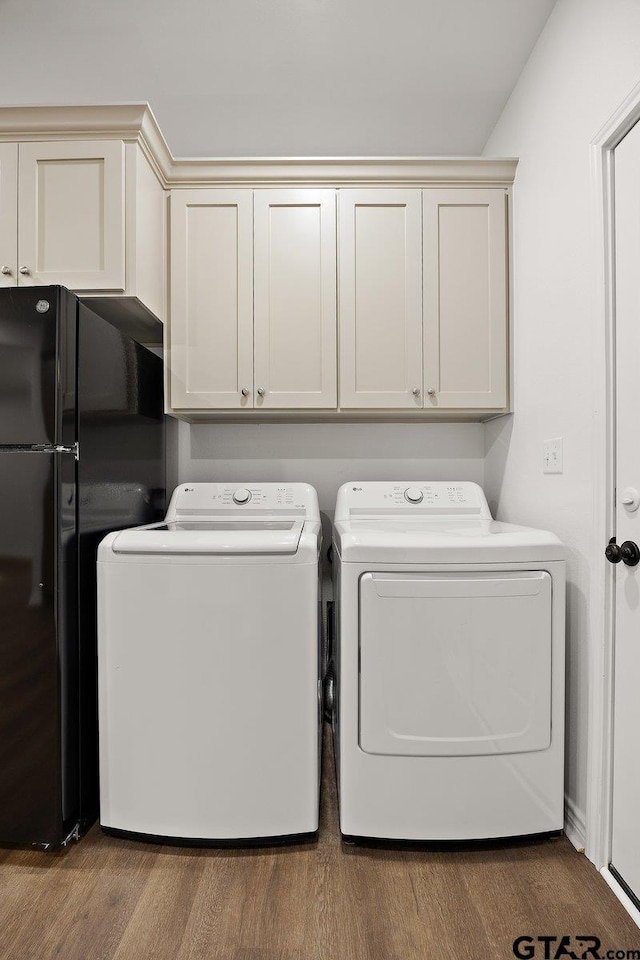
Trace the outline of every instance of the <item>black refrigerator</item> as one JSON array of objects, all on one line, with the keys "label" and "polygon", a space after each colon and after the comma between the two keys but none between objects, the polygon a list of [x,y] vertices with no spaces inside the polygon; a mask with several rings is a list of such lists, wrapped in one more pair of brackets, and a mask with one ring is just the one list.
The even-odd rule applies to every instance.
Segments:
[{"label": "black refrigerator", "polygon": [[98,814],[96,629],[96,549],[103,536],[111,530],[154,521],[165,516],[165,444],[162,360],[126,332],[126,319],[119,325],[117,308],[111,308],[107,322],[62,286],[0,289],[0,844],[28,844],[53,849],[84,833]]}]

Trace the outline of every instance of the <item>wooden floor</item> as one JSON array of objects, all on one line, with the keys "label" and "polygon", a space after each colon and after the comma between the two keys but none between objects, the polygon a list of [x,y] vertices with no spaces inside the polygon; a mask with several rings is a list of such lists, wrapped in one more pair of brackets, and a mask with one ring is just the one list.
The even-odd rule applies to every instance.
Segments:
[{"label": "wooden floor", "polygon": [[[61,855],[0,850],[0,957],[4,960],[246,960],[497,960],[513,958],[512,942],[518,936],[598,935],[604,949],[640,949],[640,933],[590,862],[563,839],[539,843],[442,852],[344,847],[338,838],[333,756],[325,747],[325,770],[320,841],[313,845],[245,851],[180,849],[109,839],[95,826],[84,839]],[[534,956],[545,956],[542,943]]]}]

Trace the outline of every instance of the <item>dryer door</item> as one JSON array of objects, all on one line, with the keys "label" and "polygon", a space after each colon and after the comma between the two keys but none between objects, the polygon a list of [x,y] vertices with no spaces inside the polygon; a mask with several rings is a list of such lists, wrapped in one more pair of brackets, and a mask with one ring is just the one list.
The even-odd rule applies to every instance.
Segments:
[{"label": "dryer door", "polygon": [[360,578],[360,746],[363,751],[374,754],[429,756],[468,756],[535,751],[549,748],[551,735],[551,576],[543,571],[479,573],[367,573]]}]

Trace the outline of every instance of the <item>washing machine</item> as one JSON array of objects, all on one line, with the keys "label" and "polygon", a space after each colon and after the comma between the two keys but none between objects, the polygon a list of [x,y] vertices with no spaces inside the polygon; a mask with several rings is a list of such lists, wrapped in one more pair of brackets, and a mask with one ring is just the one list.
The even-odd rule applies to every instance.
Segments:
[{"label": "washing machine", "polygon": [[318,562],[321,532],[317,495],[313,487],[298,483],[186,483],[174,490],[165,521],[108,535],[98,550],[98,618],[100,821],[104,830],[117,835],[194,844],[280,841],[313,837],[318,829],[320,748],[319,617]]},{"label": "washing machine", "polygon": [[563,545],[552,533],[494,521],[481,487],[471,482],[354,482],[343,485],[338,492],[333,533],[336,624],[334,728],[341,832],[345,839],[368,838],[427,841],[472,840],[552,833],[563,828],[565,565]]}]

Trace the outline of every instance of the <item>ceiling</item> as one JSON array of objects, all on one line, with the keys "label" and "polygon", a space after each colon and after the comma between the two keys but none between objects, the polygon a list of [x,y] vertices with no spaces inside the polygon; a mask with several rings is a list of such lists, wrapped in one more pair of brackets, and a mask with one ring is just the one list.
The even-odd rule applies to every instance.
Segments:
[{"label": "ceiling", "polygon": [[0,102],[5,104],[149,101],[176,156],[354,156],[478,154],[483,148],[556,0],[281,0],[52,0],[0,0]]}]

